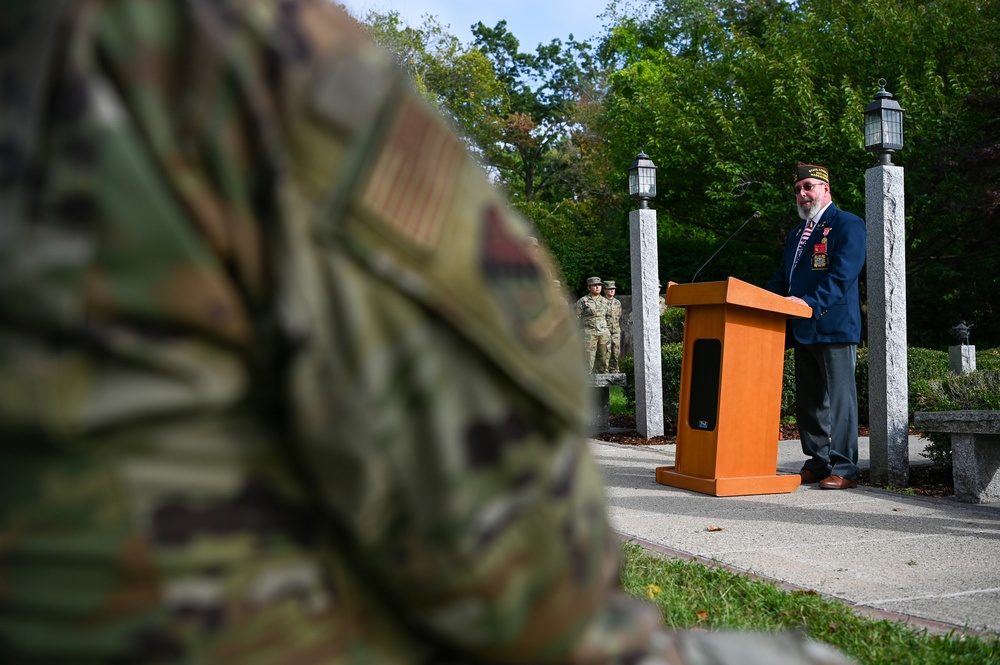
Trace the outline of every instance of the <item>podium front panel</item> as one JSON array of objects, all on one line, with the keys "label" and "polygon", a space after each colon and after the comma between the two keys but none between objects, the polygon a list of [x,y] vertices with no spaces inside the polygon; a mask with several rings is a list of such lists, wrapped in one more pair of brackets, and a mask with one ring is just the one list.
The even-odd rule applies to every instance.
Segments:
[{"label": "podium front panel", "polygon": [[783,370],[785,316],[761,317],[756,311],[742,307],[729,307],[723,363],[723,383],[720,393],[719,455],[716,470],[719,477],[765,476],[776,474]]}]

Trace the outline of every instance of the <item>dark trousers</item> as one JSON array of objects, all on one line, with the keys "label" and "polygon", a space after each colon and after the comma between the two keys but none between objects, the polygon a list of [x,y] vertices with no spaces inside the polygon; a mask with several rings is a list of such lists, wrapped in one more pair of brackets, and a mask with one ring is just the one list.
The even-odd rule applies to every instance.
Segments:
[{"label": "dark trousers", "polygon": [[835,344],[795,345],[796,412],[803,453],[809,458],[802,467],[822,477],[830,473],[849,479],[857,479],[858,440],[857,435],[857,395],[855,379],[856,355],[856,344],[839,343]]}]

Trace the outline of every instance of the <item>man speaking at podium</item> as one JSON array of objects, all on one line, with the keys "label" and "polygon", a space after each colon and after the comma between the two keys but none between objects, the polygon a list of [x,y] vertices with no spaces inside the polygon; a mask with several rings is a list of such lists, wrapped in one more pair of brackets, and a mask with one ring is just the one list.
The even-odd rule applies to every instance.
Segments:
[{"label": "man speaking at podium", "polygon": [[796,414],[803,452],[808,458],[800,473],[803,483],[818,482],[823,489],[843,489],[857,486],[857,397],[855,379],[856,349],[861,333],[858,279],[865,262],[866,232],[864,221],[856,215],[841,210],[832,202],[829,172],[826,167],[799,163],[796,168],[795,196],[799,215],[804,221],[788,235],[780,266],[767,286],[768,290],[813,308],[813,316],[808,319],[789,319],[787,342],[795,351]]}]

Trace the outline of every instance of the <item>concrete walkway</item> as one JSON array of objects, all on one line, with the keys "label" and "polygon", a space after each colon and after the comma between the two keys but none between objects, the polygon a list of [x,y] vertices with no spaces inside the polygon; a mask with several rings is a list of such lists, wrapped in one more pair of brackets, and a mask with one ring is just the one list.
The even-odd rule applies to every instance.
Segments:
[{"label": "concrete walkway", "polygon": [[[654,467],[673,464],[675,445],[639,447],[595,441],[590,446],[605,475],[611,523],[618,532],[669,554],[696,557],[852,603],[861,611],[890,613],[932,630],[963,628],[975,632],[1000,633],[1000,505],[969,505],[950,499],[932,499],[865,487],[834,491],[806,485],[789,494],[736,497],[714,497],[655,483]],[[778,473],[797,473],[803,460],[798,441],[784,441],[779,446]],[[911,436],[911,464],[929,463],[918,455],[925,442]],[[868,467],[868,439],[860,440],[859,467]]]}]

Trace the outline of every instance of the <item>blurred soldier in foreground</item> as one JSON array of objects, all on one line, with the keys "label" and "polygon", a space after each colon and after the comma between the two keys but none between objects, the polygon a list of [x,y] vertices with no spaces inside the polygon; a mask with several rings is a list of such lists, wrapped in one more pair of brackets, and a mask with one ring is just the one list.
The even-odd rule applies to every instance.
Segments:
[{"label": "blurred soldier in foreground", "polygon": [[610,306],[606,298],[601,296],[602,284],[600,278],[595,276],[587,279],[588,294],[578,299],[575,308],[578,321],[583,334],[584,350],[586,358],[586,365],[593,374],[607,373],[609,360],[608,353],[610,338]]},{"label": "blurred soldier in foreground", "polygon": [[609,321],[608,366],[609,372],[615,373],[619,372],[619,364],[621,349],[621,324],[622,306],[620,301],[615,296],[616,288],[614,280],[603,281],[603,293],[609,307]]},{"label": "blurred soldier in foreground", "polygon": [[105,1],[7,0],[0,10],[0,498],[0,662],[7,663],[544,663],[679,662],[777,662],[842,662],[824,648],[791,636],[671,635],[658,631],[656,613],[616,592],[618,546],[605,520],[601,481],[579,433],[588,423],[580,350],[568,307],[553,284],[547,253],[526,251],[526,224],[505,210],[476,165],[348,19],[326,2],[191,0]]}]

